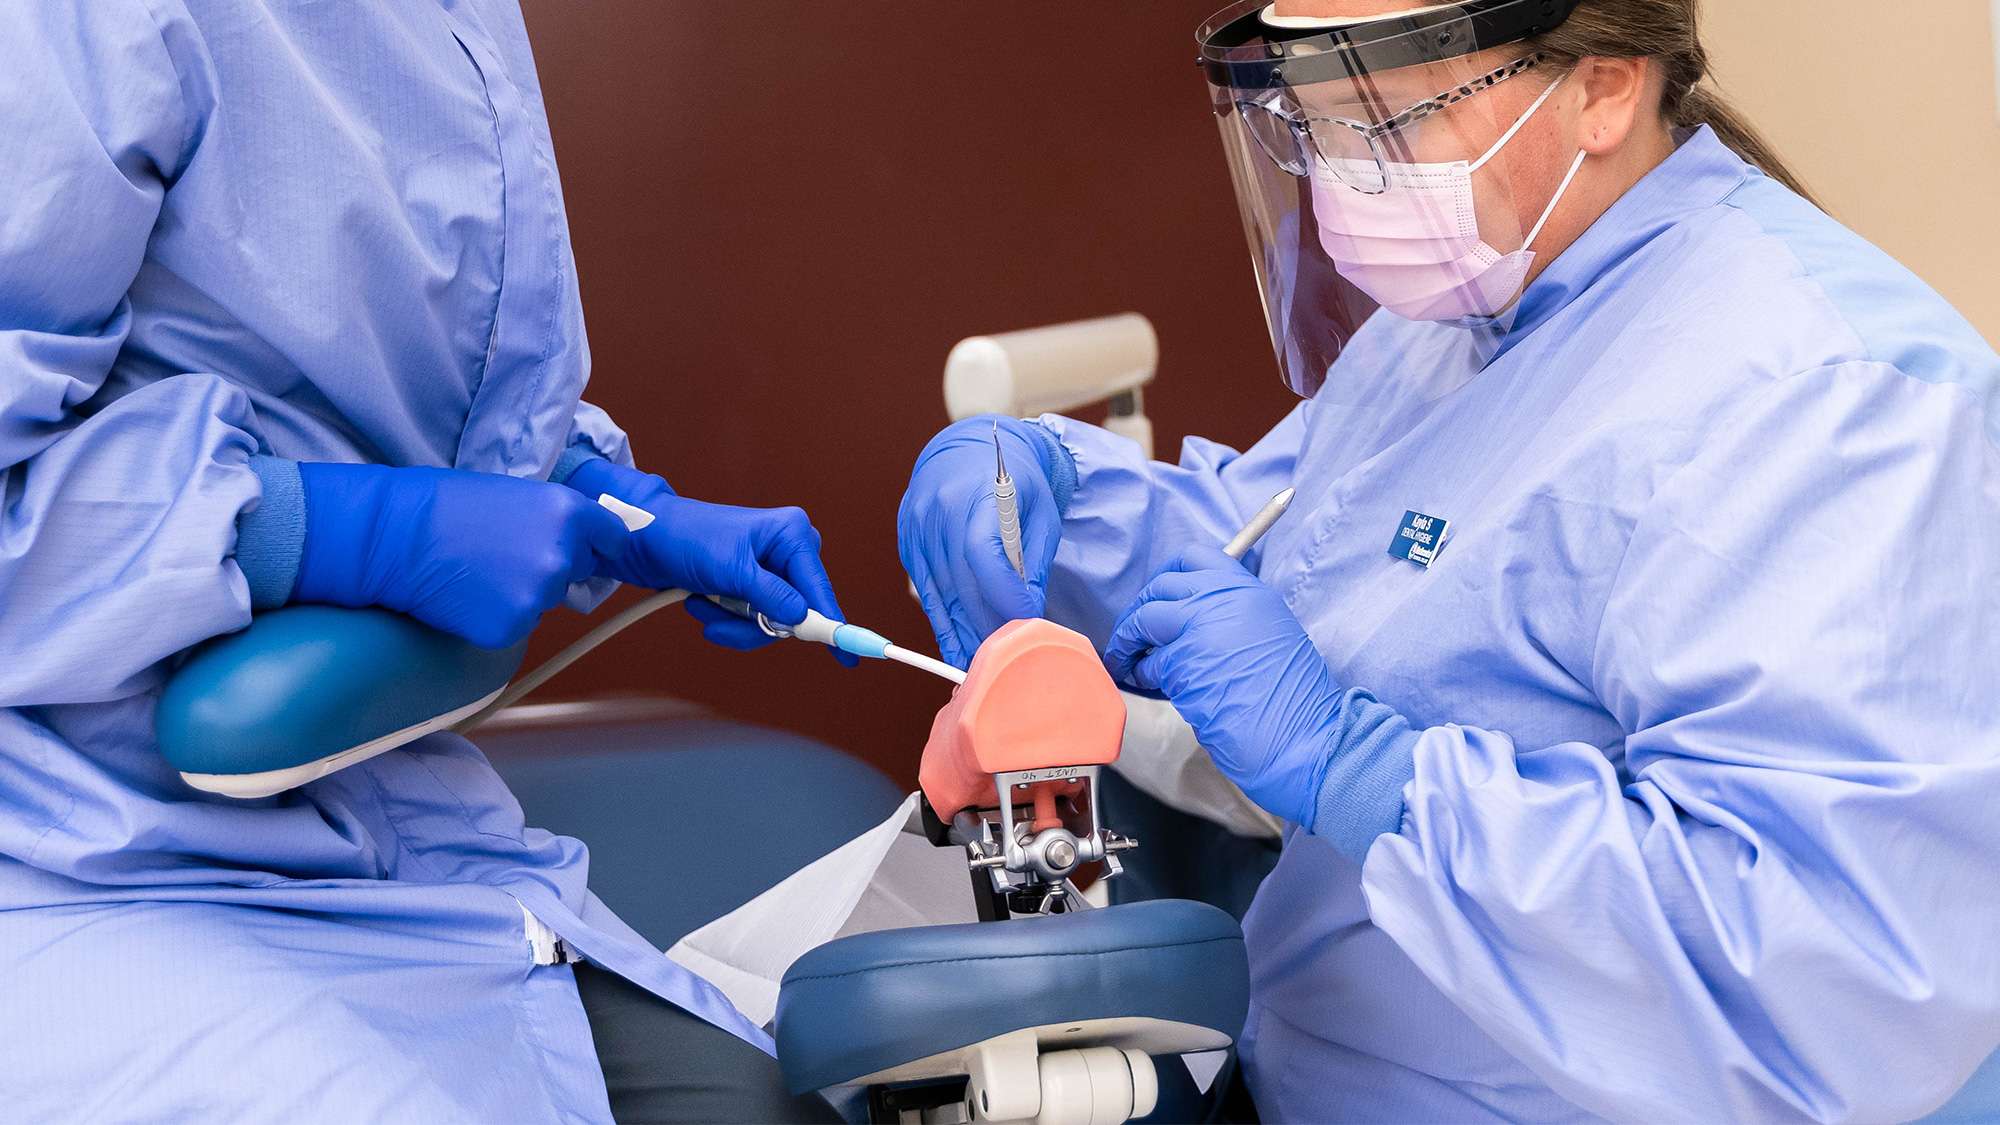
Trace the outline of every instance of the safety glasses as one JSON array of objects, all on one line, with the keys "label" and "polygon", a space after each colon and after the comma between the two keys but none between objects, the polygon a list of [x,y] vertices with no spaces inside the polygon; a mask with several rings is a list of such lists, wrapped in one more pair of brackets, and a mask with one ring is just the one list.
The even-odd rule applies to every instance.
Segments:
[{"label": "safety glasses", "polygon": [[1407,161],[1412,146],[1407,135],[1391,140],[1425,119],[1539,66],[1544,57],[1538,54],[1523,57],[1444,92],[1418,102],[1377,123],[1368,124],[1339,117],[1306,114],[1277,92],[1266,92],[1234,100],[1239,117],[1266,157],[1288,174],[1303,178],[1310,174],[1315,160],[1341,183],[1364,194],[1377,195],[1388,190],[1388,165]]}]

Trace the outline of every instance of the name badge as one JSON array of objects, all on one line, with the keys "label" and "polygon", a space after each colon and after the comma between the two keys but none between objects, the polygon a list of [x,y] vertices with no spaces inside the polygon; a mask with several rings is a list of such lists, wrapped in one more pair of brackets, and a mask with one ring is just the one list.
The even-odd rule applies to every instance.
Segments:
[{"label": "name badge", "polygon": [[1391,556],[1428,568],[1442,548],[1449,524],[1447,520],[1413,511],[1407,511],[1388,550]]}]

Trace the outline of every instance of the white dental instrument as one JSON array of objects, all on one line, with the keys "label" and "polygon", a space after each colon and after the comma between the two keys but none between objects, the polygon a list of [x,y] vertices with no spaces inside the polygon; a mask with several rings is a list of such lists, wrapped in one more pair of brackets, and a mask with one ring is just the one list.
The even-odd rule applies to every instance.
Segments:
[{"label": "white dental instrument", "polygon": [[857,656],[896,661],[957,683],[963,683],[967,673],[941,661],[896,645],[871,630],[847,623],[835,622],[809,608],[805,619],[795,626],[786,626],[773,622],[742,600],[705,594],[709,601],[757,624],[769,636],[820,643]]},{"label": "white dental instrument", "polygon": [[1223,549],[1224,553],[1239,562],[1285,513],[1295,496],[1295,488],[1286,488],[1275,495]]},{"label": "white dental instrument", "polygon": [[[754,622],[770,636],[816,642],[862,657],[895,661],[933,674],[956,684],[963,684],[967,673],[944,662],[889,642],[884,636],[859,626],[833,621],[811,609],[799,625],[787,627],[772,622],[741,600],[707,595],[709,601]],[[617,614],[505,689],[491,704],[453,728],[462,731],[477,725],[488,715],[519,700],[611,636],[658,609],[683,601],[690,595],[684,590],[664,590],[651,595]],[[1285,513],[1296,492],[1289,487],[1272,498],[1224,548],[1225,553],[1240,560]],[[604,493],[598,502],[618,516],[635,532],[654,521],[652,514]]]},{"label": "white dental instrument", "polygon": [[[805,619],[793,627],[774,623],[743,600],[713,595],[704,595],[708,601],[757,624],[768,636],[803,640],[823,644],[856,656],[894,661],[925,671],[957,684],[964,682],[966,673],[944,662],[897,645],[873,631],[850,623],[836,622],[809,608]],[[584,645],[600,632],[606,636],[641,616],[690,596],[686,591],[663,591],[628,609],[572,646],[577,657],[595,645]],[[620,517],[630,531],[640,530],[654,522],[652,514],[606,493],[597,498],[600,504]],[[529,687],[559,670],[569,662],[557,663],[570,653],[568,649],[521,682]]]}]

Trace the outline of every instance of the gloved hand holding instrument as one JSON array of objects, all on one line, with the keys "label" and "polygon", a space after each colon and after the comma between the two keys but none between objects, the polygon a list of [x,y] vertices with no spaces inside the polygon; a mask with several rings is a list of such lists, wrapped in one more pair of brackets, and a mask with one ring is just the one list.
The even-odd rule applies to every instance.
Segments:
[{"label": "gloved hand holding instrument", "polygon": [[1115,679],[1140,689],[1161,692],[1192,727],[1220,770],[1264,810],[1314,832],[1327,801],[1340,810],[1402,806],[1350,799],[1352,785],[1367,785],[1384,774],[1358,768],[1373,752],[1406,743],[1413,735],[1406,719],[1362,690],[1340,690],[1327,664],[1281,595],[1223,551],[1198,546],[1177,557],[1143,589],[1115,626],[1104,658]]},{"label": "gloved hand holding instrument", "polygon": [[[1288,508],[1294,493],[1288,488],[1272,499],[1227,545],[1186,551],[1150,583],[1117,622],[1104,660],[1115,678],[1131,689],[1170,700],[1224,772],[1267,812],[1311,827],[1321,785],[1346,745],[1403,721],[1364,694],[1335,692],[1324,662],[1282,599],[1239,562]],[[1061,535],[1059,506],[1048,468],[1054,436],[1033,422],[979,418],[959,422],[939,434],[920,456],[899,516],[900,548],[948,659],[968,658],[984,637],[1011,619],[1042,615],[1047,577]],[[988,475],[993,443],[1031,455],[1002,458],[1034,467],[1015,474],[1024,535],[1022,571],[1014,571],[1005,533],[1007,506]]]},{"label": "gloved hand holding instrument", "polygon": [[[844,621],[819,556],[819,536],[799,509],[750,509],[703,503],[678,496],[661,477],[589,458],[559,484],[457,470],[312,463],[296,466],[304,527],[288,601],[301,604],[257,615],[250,628],[208,643],[181,666],[162,695],[154,720],[160,749],[191,786],[236,797],[259,797],[285,791],[438,730],[466,731],[521,698],[619,631],[662,607],[687,600],[711,642],[748,649],[791,636],[828,645],[849,665],[859,656],[899,661],[956,681],[963,673]],[[571,584],[595,576],[659,590],[617,613],[528,674],[513,680],[530,633],[544,612],[563,601]]]},{"label": "gloved hand holding instrument", "polygon": [[[800,509],[752,509],[709,504],[680,497],[659,477],[594,458],[578,467],[564,486],[498,475],[447,469],[324,463],[299,465],[306,520],[294,602],[391,608],[485,648],[504,648],[526,637],[547,610],[562,602],[569,584],[600,576],[651,589],[676,589],[742,599],[775,621],[794,626],[812,609],[838,621],[842,615],[819,556],[819,536]],[[741,618],[704,603],[707,638],[732,648],[756,648],[772,639]],[[636,532],[594,499],[608,493],[656,517],[649,527]]]},{"label": "gloved hand holding instrument", "polygon": [[[605,563],[598,575],[648,589],[684,589],[694,594],[740,600],[773,622],[792,627],[805,621],[810,610],[836,622],[845,620],[820,558],[820,537],[801,508],[755,509],[705,503],[678,496],[662,477],[594,458],[579,465],[564,483],[589,499],[607,495],[653,517],[632,532],[629,550]],[[689,612],[704,623],[703,635],[713,643],[744,650],[755,649],[778,639],[741,615],[702,597],[686,601]],[[851,667],[857,658],[835,649],[835,655]]]},{"label": "gloved hand holding instrument", "polygon": [[[1010,620],[1043,616],[1048,576],[1061,538],[1061,510],[1074,483],[1074,472],[1050,431],[1031,421],[983,416],[957,422],[934,437],[919,456],[898,514],[898,549],[947,662],[966,668],[982,640]],[[1016,570],[1003,537],[996,501],[996,441],[1016,491],[1021,569]]]}]

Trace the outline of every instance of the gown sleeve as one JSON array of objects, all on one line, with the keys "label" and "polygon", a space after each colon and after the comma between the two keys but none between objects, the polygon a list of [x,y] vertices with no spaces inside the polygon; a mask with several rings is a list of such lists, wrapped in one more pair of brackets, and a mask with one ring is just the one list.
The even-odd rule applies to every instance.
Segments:
[{"label": "gown sleeve", "polygon": [[166,36],[144,5],[114,1],[88,4],[0,4],[0,43],[8,44],[0,87],[0,707],[109,700],[144,688],[149,668],[198,640],[247,625],[251,602],[245,578],[232,559],[238,515],[257,505],[261,490],[248,461],[257,447],[248,397],[215,373],[185,373],[115,395],[101,394],[131,325],[130,290],[169,185],[198,143]]},{"label": "gown sleeve", "polygon": [[[1179,464],[1148,460],[1133,442],[1095,426],[1051,414],[1038,420],[1057,437],[1076,465],[1076,486],[1063,513],[1062,537],[1049,583],[1049,617],[1087,635],[1102,649],[1117,618],[1144,585],[1188,543],[1226,543],[1277,493],[1292,485],[1294,469],[1304,440],[1310,403],[1302,403],[1245,453],[1198,436],[1185,440]],[[1253,551],[1246,562],[1254,571],[1260,557]]]},{"label": "gown sleeve", "polygon": [[[588,401],[579,401],[574,417],[565,461],[592,456],[601,457],[627,467],[635,465],[628,436],[608,413]],[[551,479],[566,477],[568,473],[559,468]],[[567,468],[573,470],[575,464],[568,464]]]},{"label": "gown sleeve", "polygon": [[1597,634],[1591,687],[1628,733],[1622,759],[1586,743],[1520,747],[1500,732],[1443,724],[1418,736],[1400,832],[1377,837],[1366,851],[1363,885],[1373,920],[1478,1024],[1567,1099],[1614,1120],[1908,1120],[1938,1106],[2000,1045],[2000,902],[1989,892],[2000,836],[2000,465],[1987,404],[1964,386],[1923,382],[1881,364],[1858,362],[1798,375],[1769,389],[1662,485],[1638,520]]},{"label": "gown sleeve", "polygon": [[[549,477],[554,482],[564,484],[582,462],[595,458],[603,458],[630,468],[635,464],[627,435],[604,410],[586,401],[578,401],[569,441]],[[610,578],[591,578],[570,585],[565,598],[566,605],[580,613],[591,613],[616,591],[618,583]]]}]

